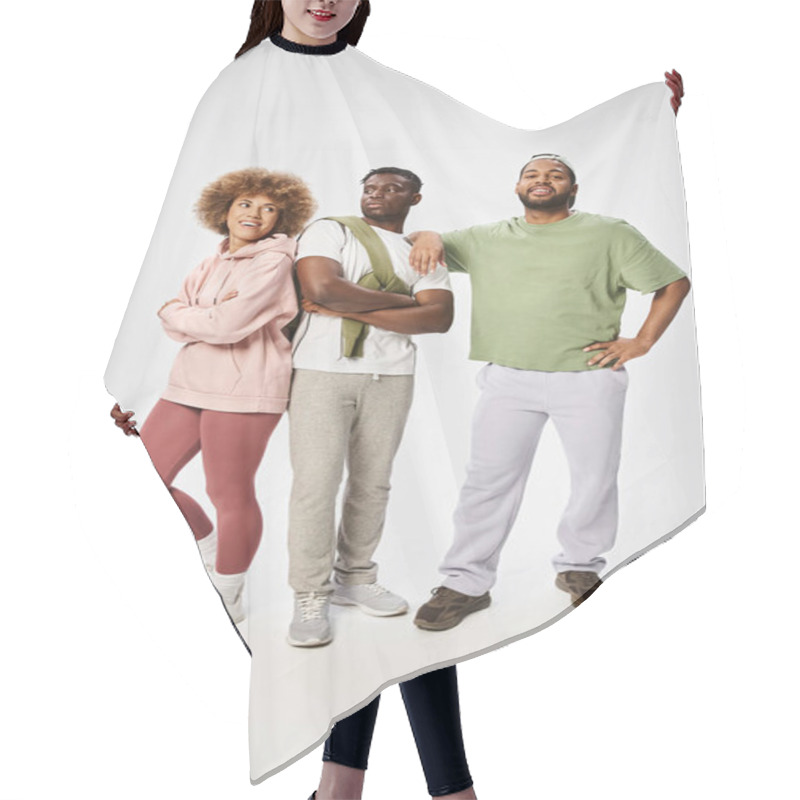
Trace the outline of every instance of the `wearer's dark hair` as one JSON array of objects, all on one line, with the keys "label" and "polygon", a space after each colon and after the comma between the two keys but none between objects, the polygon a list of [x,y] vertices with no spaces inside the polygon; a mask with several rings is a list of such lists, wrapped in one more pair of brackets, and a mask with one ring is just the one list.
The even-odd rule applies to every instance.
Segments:
[{"label": "wearer's dark hair", "polygon": [[573,185],[577,182],[575,173],[572,168],[559,159],[551,157],[554,154],[543,154],[539,155],[536,155],[529,159],[521,169],[519,175],[520,180],[529,164],[536,160],[557,160],[568,173]]},{"label": "wearer's dark hair", "polygon": [[272,199],[278,208],[280,213],[277,224],[270,234],[283,233],[293,237],[301,231],[316,209],[316,204],[310,190],[300,178],[288,173],[274,172],[261,168],[248,168],[225,174],[205,187],[195,207],[195,211],[203,227],[224,235],[230,234],[226,223],[228,212],[235,200],[244,195],[264,195]]},{"label": "wearer's dark hair", "polygon": [[367,180],[375,175],[386,174],[392,174],[404,178],[410,182],[414,193],[419,193],[423,185],[421,179],[414,173],[406,169],[391,167],[383,167],[371,170],[361,181],[361,185],[365,184]]},{"label": "wearer's dark hair", "polygon": [[[251,24],[246,40],[236,54],[236,59],[265,40],[275,34],[280,34],[283,28],[284,22],[283,10],[280,0],[255,0],[251,13]],[[370,12],[370,0],[361,0],[353,18],[338,34],[338,38],[346,40],[348,44],[354,46],[358,43]]]}]

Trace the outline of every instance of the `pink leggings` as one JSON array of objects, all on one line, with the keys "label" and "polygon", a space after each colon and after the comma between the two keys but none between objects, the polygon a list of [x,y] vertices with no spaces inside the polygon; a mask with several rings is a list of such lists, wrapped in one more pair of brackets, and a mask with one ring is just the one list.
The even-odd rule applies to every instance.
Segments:
[{"label": "pink leggings", "polygon": [[198,452],[202,451],[207,493],[217,512],[217,531],[218,541],[216,569],[221,575],[246,572],[256,553],[262,533],[262,515],[256,498],[255,477],[270,437],[281,418],[281,414],[220,412],[186,406],[160,399],[148,416],[141,430],[141,438],[155,467],[198,540],[207,536],[213,529],[213,524],[196,500],[171,485],[179,472]]}]

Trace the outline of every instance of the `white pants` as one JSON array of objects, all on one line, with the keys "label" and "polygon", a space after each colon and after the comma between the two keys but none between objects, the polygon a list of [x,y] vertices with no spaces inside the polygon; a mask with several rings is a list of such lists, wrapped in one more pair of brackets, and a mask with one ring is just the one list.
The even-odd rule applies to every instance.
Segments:
[{"label": "white pants", "polygon": [[454,541],[440,568],[447,587],[471,596],[483,595],[495,582],[501,550],[513,525],[522,500],[533,458],[545,423],[551,418],[563,445],[571,474],[571,493],[557,532],[562,551],[552,560],[557,571],[571,570],[601,572],[607,562],[600,555],[613,548],[618,522],[617,474],[620,460],[623,410],[628,378],[625,370],[600,369],[575,372],[544,372],[514,369],[489,363],[479,374],[478,383],[482,391],[474,413],[470,461],[454,518],[455,528]]}]

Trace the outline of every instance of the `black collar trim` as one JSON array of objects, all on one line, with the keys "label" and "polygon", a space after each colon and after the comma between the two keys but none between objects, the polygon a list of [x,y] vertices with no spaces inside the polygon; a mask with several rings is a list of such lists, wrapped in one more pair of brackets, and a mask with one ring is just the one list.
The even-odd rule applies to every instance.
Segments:
[{"label": "black collar trim", "polygon": [[312,55],[332,55],[343,51],[349,45],[345,39],[339,39],[335,42],[325,45],[305,45],[297,43],[287,39],[280,34],[276,33],[270,37],[270,41],[276,46],[289,52]]}]

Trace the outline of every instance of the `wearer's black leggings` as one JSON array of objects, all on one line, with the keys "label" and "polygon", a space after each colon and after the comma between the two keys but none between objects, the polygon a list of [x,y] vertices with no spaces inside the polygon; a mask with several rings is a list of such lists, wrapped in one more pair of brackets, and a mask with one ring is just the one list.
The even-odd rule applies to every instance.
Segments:
[{"label": "wearer's black leggings", "polygon": [[[400,684],[400,688],[430,794],[437,797],[465,790],[473,785],[466,759],[461,728],[456,668],[452,666],[434,671]],[[335,725],[324,747],[323,760],[362,770],[367,770],[368,758],[380,700],[380,696],[365,707]]]}]

